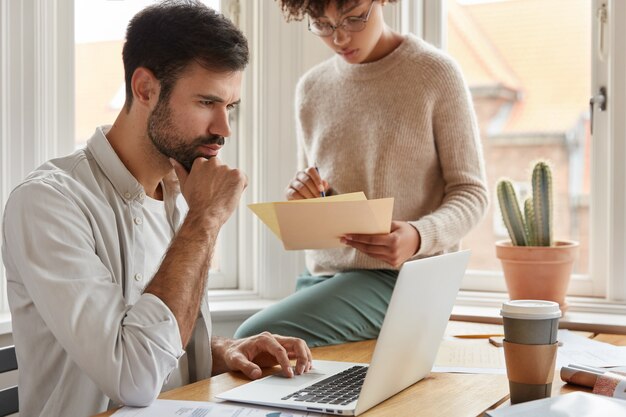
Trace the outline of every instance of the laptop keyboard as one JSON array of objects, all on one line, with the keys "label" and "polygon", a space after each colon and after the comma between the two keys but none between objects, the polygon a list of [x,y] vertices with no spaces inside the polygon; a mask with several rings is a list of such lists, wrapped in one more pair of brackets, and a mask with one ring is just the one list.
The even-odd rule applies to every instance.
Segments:
[{"label": "laptop keyboard", "polygon": [[367,370],[367,366],[353,366],[353,367],[331,376],[307,387],[282,398],[282,400],[289,400],[312,402],[324,404],[346,405],[357,399],[360,393]]}]

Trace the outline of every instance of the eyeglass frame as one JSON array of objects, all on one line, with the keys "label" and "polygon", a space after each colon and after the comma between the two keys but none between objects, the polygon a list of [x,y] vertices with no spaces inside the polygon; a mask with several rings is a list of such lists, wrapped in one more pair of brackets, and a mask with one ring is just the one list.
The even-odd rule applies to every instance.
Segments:
[{"label": "eyeglass frame", "polygon": [[[336,25],[329,23],[325,23],[333,30],[327,35],[322,35],[314,32],[311,28],[311,19],[308,15],[308,30],[315,35],[321,37],[329,37],[334,35],[337,29],[341,29],[347,32],[356,33],[360,32],[364,30],[371,14],[373,7],[374,2],[379,0],[372,0],[369,8],[365,16],[366,17],[354,16],[346,16]],[[362,28],[356,31],[348,30],[343,26],[348,19],[352,19],[352,21],[358,20],[364,24]]]}]

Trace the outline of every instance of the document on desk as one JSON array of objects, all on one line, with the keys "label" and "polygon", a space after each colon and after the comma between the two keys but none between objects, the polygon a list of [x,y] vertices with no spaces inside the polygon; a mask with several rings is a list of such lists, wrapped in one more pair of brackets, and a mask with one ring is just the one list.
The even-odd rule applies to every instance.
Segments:
[{"label": "document on desk", "polygon": [[487,339],[463,340],[456,340],[448,336],[446,336],[440,345],[432,372],[468,373],[479,374],[506,374],[506,369],[503,349],[494,346],[489,343]]},{"label": "document on desk", "polygon": [[323,415],[316,413],[311,413],[304,411],[284,411],[268,407],[251,407],[221,403],[207,402],[157,399],[149,407],[123,407],[112,415],[112,417],[320,417]]},{"label": "document on desk", "polygon": [[384,234],[390,232],[394,198],[367,200],[363,192],[358,192],[333,196],[281,202],[259,203],[247,205],[259,218],[282,242],[286,250],[319,249],[325,249],[344,246],[339,240],[341,236],[348,234]]},{"label": "document on desk", "polygon": [[537,416],[546,417],[577,417],[581,416],[592,417],[622,416],[626,415],[626,401],[584,392],[575,392],[548,398],[527,402],[510,406],[501,407],[494,410],[489,410],[485,413],[491,417],[533,417]]},{"label": "document on desk", "polygon": [[[506,374],[503,348],[498,348],[490,344],[487,339],[459,339],[446,335],[441,343],[432,372],[473,373]],[[626,366],[626,346],[616,346],[591,339],[566,330],[559,330],[557,338],[561,344],[557,352],[556,369],[571,364],[585,365],[596,367],[605,367]]]},{"label": "document on desk", "polygon": [[557,369],[570,364],[586,365],[596,367],[605,367],[626,366],[626,347],[622,346],[616,346],[580,336],[567,330],[559,330],[558,335],[558,340],[562,343],[557,352],[557,359],[556,361]]}]

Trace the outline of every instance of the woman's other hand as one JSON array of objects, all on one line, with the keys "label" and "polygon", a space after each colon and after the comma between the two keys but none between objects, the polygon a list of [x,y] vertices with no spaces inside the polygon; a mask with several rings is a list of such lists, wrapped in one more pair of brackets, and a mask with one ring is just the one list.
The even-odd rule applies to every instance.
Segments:
[{"label": "woman's other hand", "polygon": [[341,238],[341,242],[358,250],[369,256],[383,261],[395,268],[399,267],[407,260],[415,255],[419,249],[421,240],[418,231],[412,225],[407,222],[401,221],[392,221],[391,226],[391,230],[389,234],[370,235],[368,234],[353,234],[347,235]]}]

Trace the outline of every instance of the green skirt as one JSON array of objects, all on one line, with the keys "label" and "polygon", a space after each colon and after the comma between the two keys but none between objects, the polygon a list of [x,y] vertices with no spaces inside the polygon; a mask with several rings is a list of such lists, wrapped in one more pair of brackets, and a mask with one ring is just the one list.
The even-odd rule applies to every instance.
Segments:
[{"label": "green skirt", "polygon": [[304,339],[310,347],[338,344],[377,338],[398,276],[398,270],[354,270],[339,273],[333,276],[313,276],[306,272],[297,279],[296,292],[275,304],[257,313],[245,321],[237,330],[235,334],[236,338],[248,337],[265,331],[281,335],[298,337]]}]

